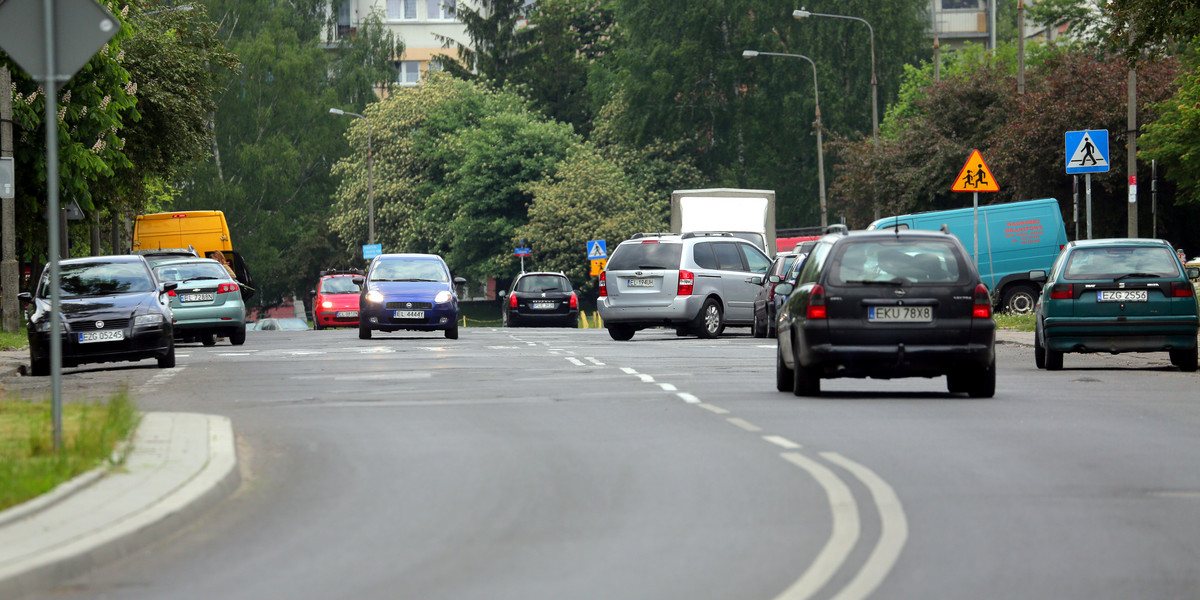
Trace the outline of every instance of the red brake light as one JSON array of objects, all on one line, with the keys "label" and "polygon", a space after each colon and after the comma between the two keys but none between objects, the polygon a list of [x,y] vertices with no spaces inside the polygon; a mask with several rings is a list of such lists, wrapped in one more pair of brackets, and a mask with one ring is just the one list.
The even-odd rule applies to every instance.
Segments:
[{"label": "red brake light", "polygon": [[598,295],[601,297],[607,297],[606,280],[606,272],[602,271],[599,276],[598,291]]},{"label": "red brake light", "polygon": [[577,296],[573,291],[569,300],[569,307],[573,309],[578,308],[578,301]]},{"label": "red brake light", "polygon": [[679,270],[678,275],[678,284],[677,295],[691,295],[693,291],[694,275],[692,272],[685,270]]},{"label": "red brake light", "polygon": [[509,306],[512,308],[516,308],[518,305],[518,299],[514,292],[513,294],[510,294]]},{"label": "red brake light", "polygon": [[176,295],[176,293],[174,289],[167,291],[167,295],[170,297],[175,297]]},{"label": "red brake light", "polygon": [[239,290],[238,284],[234,283],[223,283],[218,286],[217,292],[218,294],[235,292]]},{"label": "red brake light", "polygon": [[987,319],[992,317],[992,310],[991,299],[987,287],[981,283],[976,286],[974,294],[972,318],[983,318]]},{"label": "red brake light", "polygon": [[821,285],[814,285],[810,292],[808,305],[806,309],[806,319],[827,319],[827,308],[825,303],[826,299],[824,290]]},{"label": "red brake light", "polygon": [[654,244],[661,243],[657,240],[644,240],[640,243],[647,244]]},{"label": "red brake light", "polygon": [[1050,293],[1050,298],[1054,300],[1069,300],[1074,298],[1073,288],[1073,284],[1056,284],[1052,286]]},{"label": "red brake light", "polygon": [[779,284],[773,283],[769,283],[769,288],[767,301],[773,301],[775,294],[775,287]]},{"label": "red brake light", "polygon": [[1172,282],[1172,297],[1192,297],[1195,295],[1195,291],[1192,285],[1188,282]]}]

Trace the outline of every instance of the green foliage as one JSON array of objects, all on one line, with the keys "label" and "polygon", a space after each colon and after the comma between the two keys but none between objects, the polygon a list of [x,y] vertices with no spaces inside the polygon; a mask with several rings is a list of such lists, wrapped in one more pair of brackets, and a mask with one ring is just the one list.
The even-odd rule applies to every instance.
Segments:
[{"label": "green foliage", "polygon": [[438,34],[433,34],[447,47],[456,47],[459,60],[444,53],[435,57],[447,72],[462,79],[474,79],[476,72],[487,81],[498,87],[503,86],[513,72],[519,70],[533,57],[529,47],[533,29],[521,26],[527,14],[526,0],[478,0],[470,6],[460,2],[456,7],[456,19],[462,22],[469,40],[459,40]]},{"label": "green foliage", "polygon": [[1132,60],[1140,59],[1146,55],[1157,56],[1172,42],[1185,43],[1194,41],[1200,34],[1200,6],[1193,0],[1106,0],[1102,6],[1107,16],[1112,22],[1126,25],[1111,32],[1111,37],[1117,46],[1125,49],[1126,57]]},{"label": "green foliage", "polygon": [[1177,202],[1200,204],[1200,67],[1180,76],[1176,82],[1178,89],[1176,95],[1155,105],[1154,109],[1160,114],[1158,119],[1142,127],[1143,134],[1138,138],[1139,158],[1143,160],[1156,160],[1165,171],[1165,177],[1177,184],[1179,193],[1176,197]]}]

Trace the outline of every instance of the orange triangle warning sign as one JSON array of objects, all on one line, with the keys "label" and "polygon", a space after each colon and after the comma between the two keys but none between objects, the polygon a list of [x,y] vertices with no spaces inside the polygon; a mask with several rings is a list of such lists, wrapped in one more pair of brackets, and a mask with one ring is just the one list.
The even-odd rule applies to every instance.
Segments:
[{"label": "orange triangle warning sign", "polygon": [[952,192],[999,192],[998,184],[978,150],[973,150],[952,186]]}]

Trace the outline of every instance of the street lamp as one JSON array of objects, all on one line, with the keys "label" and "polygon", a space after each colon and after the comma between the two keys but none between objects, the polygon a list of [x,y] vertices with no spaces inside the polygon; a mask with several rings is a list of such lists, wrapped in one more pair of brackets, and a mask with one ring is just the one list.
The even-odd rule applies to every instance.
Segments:
[{"label": "street lamp", "polygon": [[819,93],[817,83],[817,72],[815,64],[810,58],[805,55],[754,51],[756,50],[744,50],[742,56],[747,59],[762,56],[774,56],[799,58],[809,62],[813,69],[815,113],[819,183],[820,213],[822,230],[828,225],[824,171],[823,162],[822,129],[819,105]]},{"label": "street lamp", "polygon": [[373,163],[372,140],[372,130],[370,121],[364,116],[360,114],[345,111],[335,108],[330,108],[329,113],[336,115],[343,116],[347,115],[362,119],[366,122],[368,130],[368,158],[367,162],[368,170],[368,202],[369,206],[368,210],[369,228],[368,244],[374,245],[375,241],[374,213],[373,190]]},{"label": "street lamp", "polygon": [[[874,144],[877,150],[879,142],[878,135],[878,117],[877,82],[874,45],[874,35],[873,28],[867,20],[858,17],[810,12],[803,7],[792,12],[794,18],[798,20],[813,16],[820,17],[838,18],[857,21],[863,23],[868,27],[870,35],[871,74],[872,96],[872,127]],[[875,220],[879,218],[879,207],[877,199],[873,199]]]}]

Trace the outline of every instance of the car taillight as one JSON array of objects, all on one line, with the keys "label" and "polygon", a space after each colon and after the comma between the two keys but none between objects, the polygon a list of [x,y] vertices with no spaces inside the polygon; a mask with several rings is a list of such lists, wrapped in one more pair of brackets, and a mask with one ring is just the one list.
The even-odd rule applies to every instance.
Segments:
[{"label": "car taillight", "polygon": [[694,275],[692,272],[684,270],[679,270],[678,275],[678,284],[677,295],[691,295],[693,291]]},{"label": "car taillight", "polygon": [[218,294],[235,292],[239,290],[238,284],[234,283],[223,283],[218,286],[217,291]]},{"label": "car taillight", "polygon": [[606,280],[606,272],[602,271],[599,276],[598,291],[598,295],[601,297],[607,297]]},{"label": "car taillight", "polygon": [[976,286],[974,293],[973,308],[972,318],[992,318],[992,310],[991,299],[987,288],[984,284],[980,283]]},{"label": "car taillight", "polygon": [[176,293],[175,290],[169,290],[166,294],[170,297],[176,297]]},{"label": "car taillight", "polygon": [[814,285],[810,292],[808,303],[806,310],[806,319],[827,319],[826,297],[822,285]]},{"label": "car taillight", "polygon": [[569,300],[569,308],[573,309],[578,308],[578,300],[576,295],[573,291]]},{"label": "car taillight", "polygon": [[775,294],[775,288],[777,284],[771,283],[773,284],[769,284],[768,301],[773,301]]},{"label": "car taillight", "polygon": [[1073,288],[1073,284],[1056,284],[1051,287],[1050,294],[1050,298],[1053,300],[1069,300],[1074,298]]},{"label": "car taillight", "polygon": [[1195,291],[1190,282],[1172,282],[1171,287],[1172,287],[1171,294],[1172,297],[1192,297],[1195,295]]},{"label": "car taillight", "polygon": [[509,302],[509,306],[512,308],[516,308],[518,305],[518,299],[516,295],[512,294],[508,297],[510,298]]}]

